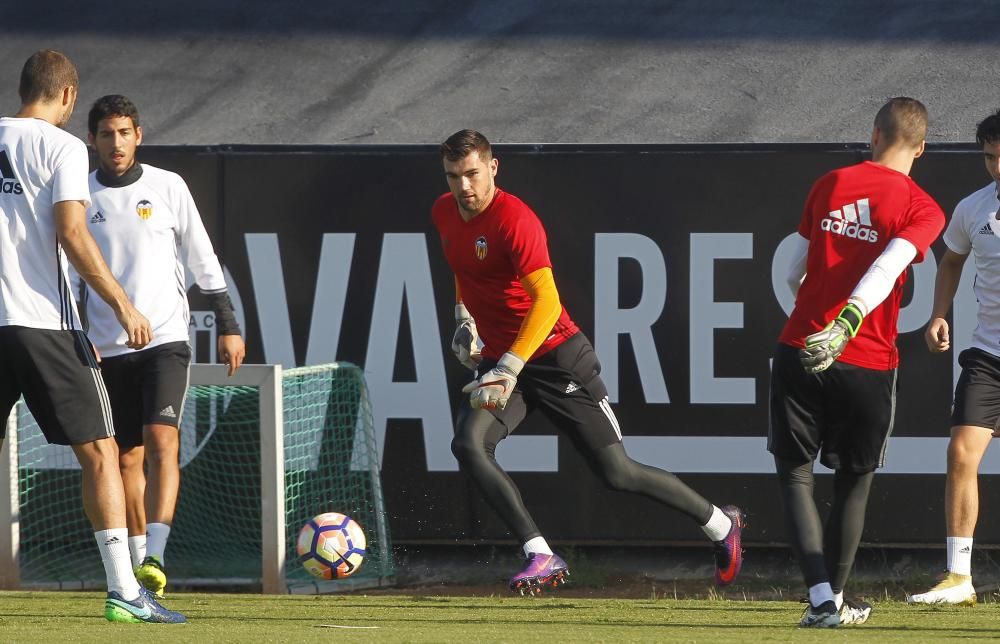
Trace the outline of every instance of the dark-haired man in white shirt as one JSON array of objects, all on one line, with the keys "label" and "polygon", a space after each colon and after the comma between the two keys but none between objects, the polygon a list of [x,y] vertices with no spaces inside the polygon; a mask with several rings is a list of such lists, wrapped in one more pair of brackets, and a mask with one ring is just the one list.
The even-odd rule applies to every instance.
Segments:
[{"label": "dark-haired man in white shirt", "polygon": [[125,491],[129,544],[138,577],[145,587],[161,598],[167,581],[163,554],[174,517],[180,482],[179,451],[179,425],[188,384],[191,355],[186,275],[190,273],[214,309],[218,357],[228,364],[230,376],[240,367],[245,355],[244,344],[227,290],[223,271],[187,185],[178,174],[136,162],[136,149],[143,139],[137,107],[124,95],[108,95],[96,100],[88,115],[89,140],[98,153],[98,169],[90,175],[91,206],[86,214],[90,230],[116,277],[127,293],[149,316],[155,339],[143,348],[130,347],[114,320],[113,313],[102,301],[90,301],[84,287],[82,299],[90,336],[102,357],[102,373],[111,400]]}]

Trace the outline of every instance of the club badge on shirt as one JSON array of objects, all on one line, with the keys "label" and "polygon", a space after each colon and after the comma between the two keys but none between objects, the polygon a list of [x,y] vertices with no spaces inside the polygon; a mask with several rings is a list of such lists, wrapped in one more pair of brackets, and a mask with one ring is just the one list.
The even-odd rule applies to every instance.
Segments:
[{"label": "club badge on shirt", "polygon": [[476,256],[479,260],[483,260],[486,258],[488,250],[487,242],[485,236],[481,236],[475,240],[475,252]]},{"label": "club badge on shirt", "polygon": [[145,199],[138,202],[136,206],[136,211],[139,217],[140,217],[144,220],[148,220],[152,216],[153,212],[153,207],[151,202]]}]

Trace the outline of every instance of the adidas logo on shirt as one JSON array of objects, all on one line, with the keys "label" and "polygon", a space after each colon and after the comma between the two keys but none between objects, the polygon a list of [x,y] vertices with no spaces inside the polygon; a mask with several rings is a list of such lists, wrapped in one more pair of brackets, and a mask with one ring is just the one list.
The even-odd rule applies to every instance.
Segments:
[{"label": "adidas logo on shirt", "polygon": [[566,394],[572,393],[580,389],[580,386],[574,382],[570,381],[565,390]]},{"label": "adidas logo on shirt", "polygon": [[0,194],[10,194],[19,195],[23,193],[23,189],[14,172],[6,150],[0,150]]},{"label": "adidas logo on shirt", "polygon": [[977,234],[982,235],[992,235],[994,234],[989,224],[987,222],[987,224],[983,226],[983,228],[979,230]]},{"label": "adidas logo on shirt", "polygon": [[99,211],[90,218],[90,223],[105,223],[106,219],[100,211]]},{"label": "adidas logo on shirt", "polygon": [[852,204],[844,205],[841,209],[832,211],[821,221],[820,228],[825,231],[850,238],[873,243],[878,242],[878,232],[871,227],[870,206],[868,198],[863,198]]},{"label": "adidas logo on shirt", "polygon": [[162,409],[159,413],[160,417],[176,418],[176,414],[172,406],[173,405],[169,405]]}]

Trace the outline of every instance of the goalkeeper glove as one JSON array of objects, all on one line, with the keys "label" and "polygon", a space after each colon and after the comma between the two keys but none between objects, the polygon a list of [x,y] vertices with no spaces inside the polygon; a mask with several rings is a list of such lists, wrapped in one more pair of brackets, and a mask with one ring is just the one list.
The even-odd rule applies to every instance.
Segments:
[{"label": "goalkeeper glove", "polygon": [[495,408],[504,409],[510,396],[513,392],[520,372],[526,363],[510,351],[501,357],[496,366],[475,380],[463,387],[462,392],[470,394],[470,405],[474,408],[494,409]]},{"label": "goalkeeper glove", "polygon": [[849,340],[857,335],[864,316],[860,309],[849,301],[833,321],[828,324],[824,329],[805,338],[805,347],[799,350],[799,358],[806,371],[814,374],[826,370],[839,356],[845,348]]},{"label": "goalkeeper glove", "polygon": [[478,334],[474,319],[462,303],[458,303],[455,307],[455,318],[457,326],[451,345],[452,350],[459,362],[469,369],[475,371],[481,360],[480,350],[478,344]]}]

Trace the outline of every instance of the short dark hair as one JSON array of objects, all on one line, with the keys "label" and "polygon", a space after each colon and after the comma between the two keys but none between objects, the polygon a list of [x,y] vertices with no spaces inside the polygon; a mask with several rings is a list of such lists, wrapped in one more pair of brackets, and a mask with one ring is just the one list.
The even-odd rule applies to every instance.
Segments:
[{"label": "short dark hair", "polygon": [[976,141],[981,146],[988,144],[995,144],[1000,143],[1000,110],[998,110],[986,118],[977,125],[976,134]]},{"label": "short dark hair", "polygon": [[440,145],[440,152],[442,157],[450,161],[458,161],[464,158],[474,151],[479,153],[480,160],[489,161],[492,157],[491,144],[483,134],[477,131],[469,129],[463,129],[453,134]]},{"label": "short dark hair", "polygon": [[60,52],[53,50],[44,49],[38,51],[28,58],[22,69],[18,91],[21,101],[25,105],[41,101],[51,101],[59,98],[64,88],[71,86],[75,88],[79,88],[79,78],[76,68],[67,56]]},{"label": "short dark hair", "polygon": [[88,114],[88,129],[91,135],[96,135],[99,122],[105,119],[115,117],[127,117],[132,120],[133,126],[137,128],[140,124],[138,110],[132,101],[123,95],[115,94],[101,97],[95,101]]},{"label": "short dark hair", "polygon": [[900,143],[913,147],[919,146],[926,138],[928,122],[928,114],[925,106],[918,100],[907,97],[896,97],[891,99],[880,109],[875,118],[875,125],[887,139],[889,145]]}]

